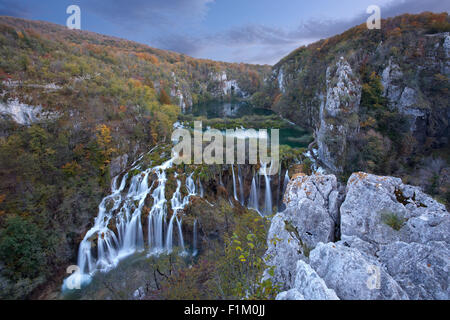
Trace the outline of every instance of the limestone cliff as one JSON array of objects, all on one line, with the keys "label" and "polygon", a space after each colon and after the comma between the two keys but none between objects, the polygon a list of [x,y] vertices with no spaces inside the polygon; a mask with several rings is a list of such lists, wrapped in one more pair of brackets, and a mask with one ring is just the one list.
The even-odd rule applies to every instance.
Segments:
[{"label": "limestone cliff", "polygon": [[285,290],[278,295],[277,299],[309,299],[313,300],[330,299],[450,299],[449,269],[450,265],[450,216],[444,206],[422,192],[419,188],[403,184],[400,179],[373,175],[360,172],[352,175],[345,189],[339,188],[333,175],[296,176],[289,182],[284,199],[287,209],[274,217],[268,236],[268,247],[267,254],[270,266],[276,266],[273,275],[265,274]]}]

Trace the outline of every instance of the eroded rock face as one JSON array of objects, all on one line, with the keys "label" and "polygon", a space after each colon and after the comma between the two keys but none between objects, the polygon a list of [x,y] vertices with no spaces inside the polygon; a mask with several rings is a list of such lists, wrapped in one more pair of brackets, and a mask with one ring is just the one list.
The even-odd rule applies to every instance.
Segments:
[{"label": "eroded rock face", "polygon": [[419,188],[402,184],[401,179],[390,177],[383,177],[362,173],[354,173],[348,181],[346,197],[340,209],[341,217],[341,234],[347,236],[355,236],[370,243],[385,244],[395,241],[413,242],[425,243],[429,241],[443,241],[450,242],[450,217],[444,206],[422,192]]},{"label": "eroded rock face", "polygon": [[351,67],[345,59],[341,58],[334,67],[328,67],[326,74],[326,80],[327,94],[320,107],[320,127],[317,133],[318,151],[320,161],[334,172],[341,172],[348,148],[347,142],[348,138],[357,133],[359,129],[358,113],[362,89],[359,79],[355,76]]},{"label": "eroded rock face", "polygon": [[286,210],[276,215],[273,219],[268,235],[268,249],[266,254],[269,259],[268,265],[276,267],[273,280],[278,283],[283,283],[287,289],[293,285],[296,275],[296,267],[298,259],[306,259],[309,252],[320,242],[328,242],[334,240],[337,212],[335,193],[337,189],[337,182],[336,177],[332,175],[327,176],[318,174],[313,176],[299,175],[291,179],[287,187],[284,202],[286,206]]},{"label": "eroded rock face", "polygon": [[309,248],[314,248],[318,242],[328,242],[334,240],[335,226],[337,219],[337,215],[335,203],[335,198],[332,199],[330,206],[330,196],[333,191],[333,197],[337,191],[337,181],[335,175],[326,175],[318,174],[313,176],[299,175],[290,181],[287,188],[290,191],[286,193],[284,200],[286,207],[284,214],[298,234],[302,243]]},{"label": "eroded rock face", "polygon": [[305,300],[339,300],[339,299],[334,290],[328,288],[324,281],[314,270],[311,266],[301,260],[297,262],[296,276],[294,286],[294,290],[299,293],[303,296]]},{"label": "eroded rock face", "polygon": [[277,213],[273,219],[268,234],[268,248],[266,253],[267,265],[274,268],[274,273],[273,277],[270,277],[267,271],[265,273],[264,278],[271,278],[274,283],[280,284],[282,289],[285,290],[293,286],[296,275],[296,264],[300,259],[304,259],[302,252],[302,247],[299,242],[294,233],[287,231],[287,226],[285,222],[287,219],[284,213]]},{"label": "eroded rock face", "polygon": [[426,245],[417,243],[394,242],[390,244],[382,246],[379,254],[380,260],[386,267],[388,271],[393,277],[404,289],[408,294],[411,299],[434,299],[445,300],[450,297],[450,249],[447,242],[430,242]]},{"label": "eroded rock face", "polygon": [[119,174],[124,171],[127,165],[128,161],[128,154],[124,154],[124,155],[117,157],[111,160],[110,167],[110,176],[113,177]]},{"label": "eroded rock face", "polygon": [[[364,173],[355,173],[350,178],[344,195],[339,193],[336,178],[332,176],[316,175],[310,176],[300,175],[293,178],[288,185],[284,199],[287,210],[276,215],[270,229],[269,247],[270,265],[275,267],[273,281],[283,284],[283,291],[277,299],[429,299],[450,299],[450,279],[449,275],[450,257],[450,215],[443,206],[414,186],[404,185],[400,179],[392,177],[382,177]],[[334,237],[327,237],[331,225],[340,227],[341,239],[333,244]],[[286,239],[275,246],[270,243],[271,238],[276,238],[280,235]],[[341,206],[337,200],[340,196],[345,198]]]},{"label": "eroded rock face", "polygon": [[282,292],[277,295],[276,300],[306,300],[302,294],[296,289],[292,289],[287,291]]},{"label": "eroded rock face", "polygon": [[15,100],[10,100],[6,103],[0,102],[0,118],[9,117],[14,121],[19,124],[29,126],[36,122],[47,120],[54,120],[59,117],[59,114],[55,112],[46,111],[45,112],[41,106],[32,106],[22,103],[17,99],[13,99]]},{"label": "eroded rock face", "polygon": [[[341,299],[350,300],[391,300],[408,299],[408,296],[392,277],[386,272],[382,268],[375,258],[371,259],[364,255],[356,249],[343,246],[344,245],[331,243],[325,244],[321,243],[310,253],[310,265],[325,282],[329,288],[333,289]],[[379,275],[379,281],[371,282],[376,271]]]},{"label": "eroded rock face", "polygon": [[389,103],[393,103],[398,102],[400,98],[402,93],[402,89],[400,84],[403,77],[403,73],[400,68],[398,64],[394,63],[390,58],[388,65],[384,70],[382,74],[382,83],[384,91],[384,96],[388,98]]}]

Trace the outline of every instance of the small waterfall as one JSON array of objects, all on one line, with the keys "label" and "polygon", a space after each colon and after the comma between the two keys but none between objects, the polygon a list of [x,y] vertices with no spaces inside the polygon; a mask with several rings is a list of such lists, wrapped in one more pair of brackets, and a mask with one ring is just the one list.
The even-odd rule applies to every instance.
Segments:
[{"label": "small waterfall", "polygon": [[181,185],[181,181],[177,179],[177,188],[175,192],[172,197],[171,202],[173,213],[168,225],[167,231],[166,242],[166,251],[168,252],[172,252],[173,246],[173,225],[174,221],[176,218],[179,210],[183,208],[183,204],[181,200],[181,195],[180,191]]},{"label": "small waterfall", "polygon": [[259,204],[258,189],[257,189],[255,176],[253,176],[251,188],[250,195],[248,203],[248,207],[257,211],[258,213],[259,211]]},{"label": "small waterfall", "polygon": [[223,187],[224,187],[223,181],[222,178],[222,172],[220,172],[219,175],[219,185]]},{"label": "small waterfall", "polygon": [[181,249],[181,252],[184,256],[186,253],[185,248],[183,235],[182,231],[182,227],[181,225],[182,221],[177,215],[176,217],[177,224],[178,228],[179,244],[179,245]]},{"label": "small waterfall", "polygon": [[280,196],[280,192],[283,192],[279,190],[282,188],[281,179],[281,167],[278,172],[278,183],[277,187],[276,202],[276,207],[278,211],[280,207],[279,204]]},{"label": "small waterfall", "polygon": [[204,198],[204,189],[201,181],[199,177],[198,179],[198,183],[200,195],[201,198]]},{"label": "small waterfall", "polygon": [[[195,183],[194,182],[192,178],[193,173],[191,173],[186,180],[186,186],[189,196],[195,195],[196,193]],[[189,199],[188,197],[187,199]]]},{"label": "small waterfall", "polygon": [[272,213],[272,196],[270,179],[267,173],[268,168],[266,163],[262,163],[262,168],[264,172],[265,186],[265,207],[264,214],[267,215],[271,215]]},{"label": "small waterfall", "polygon": [[158,185],[151,195],[153,199],[153,205],[150,211],[148,219],[148,245],[151,253],[157,254],[164,251],[164,225],[166,220],[167,214],[167,201],[165,197],[165,188],[167,180],[166,173],[166,169],[172,165],[172,162],[166,163],[161,166],[154,169],[158,179]]},{"label": "small waterfall", "polygon": [[239,183],[240,197],[240,202],[243,207],[244,205],[245,200],[244,197],[244,190],[243,179],[242,175],[241,168],[238,163],[238,179]]},{"label": "small waterfall", "polygon": [[234,198],[237,202],[238,200],[236,188],[236,180],[234,170],[233,163],[231,166],[233,182],[233,192]]},{"label": "small waterfall", "polygon": [[[63,291],[76,281],[82,281],[81,285],[90,282],[91,278],[97,271],[106,272],[116,267],[119,261],[125,257],[137,252],[144,250],[144,240],[141,215],[148,194],[153,198],[153,205],[148,215],[148,246],[149,254],[159,254],[165,252],[171,252],[173,247],[173,231],[175,220],[177,225],[179,244],[183,254],[185,254],[185,246],[182,231],[182,219],[179,214],[189,202],[189,198],[196,194],[195,185],[191,175],[186,178],[186,188],[189,194],[183,199],[180,191],[182,183],[177,178],[177,188],[172,197],[170,203],[173,213],[169,223],[167,223],[168,205],[165,196],[165,188],[167,180],[166,170],[171,167],[175,158],[173,158],[156,167],[149,168],[131,178],[130,185],[126,194],[124,190],[128,179],[128,173],[122,177],[121,183],[117,185],[117,176],[113,179],[111,187],[111,194],[105,197],[99,205],[98,214],[94,221],[94,225],[86,234],[79,247],[78,254],[78,264],[79,270],[64,280]],[[148,179],[151,173],[156,174],[157,179],[149,188]],[[141,170],[138,165],[131,170]],[[97,255],[93,254],[97,246]],[[156,183],[156,188],[152,188]]]},{"label": "small waterfall", "polygon": [[193,233],[193,251],[192,255],[195,256],[196,256],[198,252],[197,247],[197,219],[194,220]]},{"label": "small waterfall", "polygon": [[285,175],[284,179],[283,188],[282,194],[283,198],[286,191],[287,186],[290,180],[289,175],[289,173],[287,169]]}]

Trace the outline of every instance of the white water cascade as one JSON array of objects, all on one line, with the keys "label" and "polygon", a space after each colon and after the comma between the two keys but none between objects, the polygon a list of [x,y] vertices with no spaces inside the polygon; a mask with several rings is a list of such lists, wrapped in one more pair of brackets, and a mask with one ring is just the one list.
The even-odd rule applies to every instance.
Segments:
[{"label": "white water cascade", "polygon": [[231,165],[232,174],[233,182],[233,192],[234,198],[237,202],[238,200],[236,188],[236,180],[235,176],[234,169],[233,165]]},{"label": "white water cascade", "polygon": [[240,202],[243,207],[244,205],[245,200],[244,197],[244,190],[243,179],[242,175],[241,168],[238,163],[238,179],[239,183],[240,197]]},{"label": "white water cascade", "polygon": [[[161,165],[147,169],[132,177],[126,194],[124,190],[128,179],[128,173],[123,176],[119,186],[117,186],[118,176],[113,179],[110,194],[101,201],[94,225],[86,234],[79,247],[78,256],[78,269],[63,282],[63,290],[70,289],[90,282],[91,278],[97,271],[106,272],[116,267],[120,260],[136,252],[144,252],[144,239],[141,216],[145,201],[156,182],[157,186],[150,195],[153,199],[153,204],[148,216],[148,254],[170,253],[173,248],[173,231],[175,221],[179,244],[182,254],[186,254],[182,230],[182,220],[180,213],[189,202],[189,198],[196,194],[195,185],[191,175],[186,178],[186,188],[189,194],[183,198],[180,191],[181,181],[177,179],[177,188],[171,199],[171,206],[173,213],[167,225],[168,208],[165,196],[165,188],[167,180],[166,170],[173,165],[174,157]],[[157,180],[149,188],[148,179],[151,173],[157,174]],[[132,168],[132,170],[140,170],[139,165]]]},{"label": "white water cascade", "polygon": [[286,191],[287,186],[290,180],[289,176],[289,172],[287,169],[285,175],[284,180],[282,192],[282,196],[283,198]]},{"label": "white water cascade", "polygon": [[204,198],[204,189],[201,181],[199,177],[198,179],[199,193],[201,194],[199,194],[201,198]]},{"label": "white water cascade", "polygon": [[257,189],[255,176],[253,176],[251,188],[250,195],[248,203],[248,208],[256,210],[259,214],[259,204],[258,189]]},{"label": "white water cascade", "polygon": [[262,165],[262,169],[264,173],[265,185],[265,204],[264,215],[271,215],[272,213],[272,196],[270,179],[268,174],[268,170],[271,170],[267,168],[267,163],[263,163]]},{"label": "white water cascade", "polygon": [[197,219],[194,220],[193,235],[193,256],[196,256],[198,252],[197,247]]}]

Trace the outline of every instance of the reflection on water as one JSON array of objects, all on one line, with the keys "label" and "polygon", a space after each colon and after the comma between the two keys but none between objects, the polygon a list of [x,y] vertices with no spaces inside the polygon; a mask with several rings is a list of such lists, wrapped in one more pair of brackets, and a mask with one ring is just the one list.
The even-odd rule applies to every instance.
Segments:
[{"label": "reflection on water", "polygon": [[[271,110],[252,107],[249,103],[240,101],[234,102],[227,102],[214,101],[206,103],[199,104],[192,107],[192,109],[187,111],[186,114],[190,114],[196,117],[204,117],[207,119],[225,118],[234,119],[238,119],[247,116],[270,116],[276,114]],[[311,141],[312,143],[312,134],[307,130],[284,119],[286,126],[280,129],[280,145],[287,145],[294,148],[306,148]],[[270,128],[261,128],[260,129],[272,129]]]},{"label": "reflection on water", "polygon": [[271,115],[275,113],[271,110],[260,108],[253,108],[250,104],[246,102],[239,101],[237,102],[211,102],[200,104],[193,106],[191,110],[187,112],[197,117],[201,116],[205,117],[209,119],[216,118],[229,118],[233,119],[240,118],[247,115]]}]

